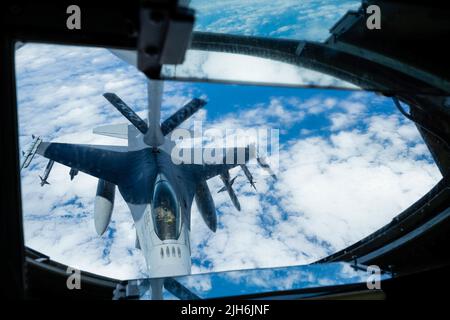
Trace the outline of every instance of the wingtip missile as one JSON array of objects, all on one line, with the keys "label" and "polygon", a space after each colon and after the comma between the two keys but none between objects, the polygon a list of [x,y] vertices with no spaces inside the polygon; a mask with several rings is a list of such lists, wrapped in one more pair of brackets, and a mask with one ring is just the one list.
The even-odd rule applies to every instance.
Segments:
[{"label": "wingtip missile", "polygon": [[21,166],[21,171],[23,168],[27,168],[33,159],[42,140],[40,137],[36,137],[35,135],[32,135],[32,139],[33,139],[30,145],[30,146],[26,152],[22,151],[24,158],[23,162]]},{"label": "wingtip missile", "polygon": [[276,180],[278,179],[276,175],[272,170],[265,160],[265,159],[261,157],[256,157],[257,161],[261,168],[268,172],[273,179]]}]

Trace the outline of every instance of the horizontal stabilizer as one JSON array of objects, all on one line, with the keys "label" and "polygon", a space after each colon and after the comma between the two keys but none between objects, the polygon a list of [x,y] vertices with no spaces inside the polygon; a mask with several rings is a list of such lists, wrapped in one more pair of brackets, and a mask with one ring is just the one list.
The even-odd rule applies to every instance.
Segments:
[{"label": "horizontal stabilizer", "polygon": [[195,98],[180,109],[167,119],[161,124],[161,130],[164,136],[165,136],[171,132],[183,122],[191,116],[206,104],[206,101],[201,99]]},{"label": "horizontal stabilizer", "polygon": [[129,106],[125,104],[125,102],[120,99],[116,94],[112,93],[104,93],[103,95],[115,108],[135,126],[140,132],[144,134],[148,131],[148,127],[147,123],[136,114]]},{"label": "horizontal stabilizer", "polygon": [[137,65],[137,52],[134,50],[113,49],[112,49],[109,49],[110,52],[119,58],[127,63],[136,67]]},{"label": "horizontal stabilizer", "polygon": [[122,139],[128,139],[128,125],[129,124],[126,123],[122,124],[106,125],[98,127],[97,127],[93,129],[93,133],[99,135],[107,136]]}]

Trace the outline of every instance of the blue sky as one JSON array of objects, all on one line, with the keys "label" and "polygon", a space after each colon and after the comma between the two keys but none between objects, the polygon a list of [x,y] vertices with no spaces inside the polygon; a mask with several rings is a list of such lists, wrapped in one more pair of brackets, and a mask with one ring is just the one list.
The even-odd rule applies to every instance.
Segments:
[{"label": "blue sky", "polygon": [[[204,97],[209,103],[189,121],[202,120],[206,128],[232,129],[262,127],[280,130],[279,179],[274,181],[253,167],[258,190],[254,191],[237,168],[231,174],[239,176],[234,185],[242,206],[242,212],[235,211],[226,193],[216,193],[221,187],[220,179],[215,178],[208,181],[217,207],[219,226],[216,233],[211,233],[202,220],[195,206],[192,213],[191,240],[194,273],[264,267],[287,266],[309,263],[351,244],[381,227],[429,190],[441,177],[415,127],[396,111],[391,100],[371,93],[347,90],[301,89],[282,87],[176,82],[166,81],[164,91],[162,117],[166,117],[194,97]],[[93,135],[91,130],[99,125],[127,122],[101,95],[105,92],[114,92],[145,118],[146,102],[145,78],[133,67],[120,60],[105,49],[68,47],[42,44],[28,44],[16,52],[16,64],[20,143],[22,150],[30,142],[31,134],[39,135],[48,141],[101,144],[124,144],[123,140]],[[26,244],[56,260],[84,270],[122,279],[145,277],[145,261],[139,250],[134,248],[135,236],[133,221],[121,196],[117,195],[111,225],[103,237],[96,236],[93,219],[93,205],[97,180],[81,172],[71,183],[68,168],[56,163],[49,179],[51,185],[40,188],[38,175],[42,173],[47,161],[37,155],[30,168],[22,172],[23,212]],[[190,72],[200,71],[207,76],[219,76],[235,61],[252,71],[253,77],[265,76],[269,79],[289,77],[292,81],[303,80],[320,84],[341,83],[323,75],[268,61],[216,55],[203,60],[191,60]],[[331,26],[337,9],[329,6],[321,12],[324,26]],[[273,24],[280,36],[298,36],[295,28],[278,31],[281,26]],[[255,33],[254,20],[249,17],[241,33]],[[306,24],[309,34],[319,34],[316,39],[323,39],[322,29],[316,30],[314,24]],[[199,23],[200,30],[214,29],[213,20]],[[229,29],[238,22],[232,19],[221,24]],[[277,14],[269,15],[265,10],[269,25]],[[283,12],[290,6],[276,7]],[[338,6],[340,10],[346,11],[346,5]],[[269,30],[260,30],[264,36]]]}]

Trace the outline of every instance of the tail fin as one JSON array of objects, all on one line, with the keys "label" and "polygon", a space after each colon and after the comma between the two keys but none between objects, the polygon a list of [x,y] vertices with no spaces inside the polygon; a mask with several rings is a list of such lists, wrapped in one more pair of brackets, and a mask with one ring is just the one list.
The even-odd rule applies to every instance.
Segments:
[{"label": "tail fin", "polygon": [[220,177],[223,182],[225,186],[218,191],[218,192],[227,191],[233,204],[238,211],[242,210],[241,209],[241,206],[239,201],[232,187],[237,176],[230,180],[229,179],[229,174],[227,171],[225,174],[221,174]]},{"label": "tail fin", "polygon": [[41,186],[43,186],[47,184],[48,185],[50,185],[50,183],[45,179],[40,176],[39,177],[41,181]]}]

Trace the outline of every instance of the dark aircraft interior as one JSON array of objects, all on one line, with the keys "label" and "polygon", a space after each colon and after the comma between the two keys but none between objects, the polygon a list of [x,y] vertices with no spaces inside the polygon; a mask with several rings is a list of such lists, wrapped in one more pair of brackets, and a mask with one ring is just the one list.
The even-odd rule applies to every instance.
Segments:
[{"label": "dark aircraft interior", "polygon": [[[344,281],[335,285],[262,291],[240,291],[238,287],[233,293],[225,296],[219,293],[201,297],[189,288],[189,281],[201,280],[202,275],[195,275],[163,279],[164,289],[177,299],[226,299],[347,300],[383,299],[390,300],[440,297],[440,293],[436,286],[445,287],[450,284],[450,98],[450,62],[446,43],[450,37],[450,11],[442,5],[426,2],[371,0],[362,1],[360,10],[346,12],[332,28],[327,41],[319,42],[194,31],[195,11],[181,6],[177,0],[159,1],[148,0],[104,4],[83,2],[85,27],[75,32],[65,29],[66,1],[55,4],[24,1],[2,3],[2,19],[1,96],[2,196],[0,213],[2,265],[2,294],[9,298],[26,299],[141,299],[143,291],[148,291],[150,280],[120,280],[82,271],[81,279],[82,290],[66,290],[67,266],[53,260],[48,256],[24,245],[20,181],[16,85],[14,60],[16,42],[34,42],[138,50],[138,67],[148,78],[171,80],[161,72],[164,64],[182,64],[186,51],[193,50],[239,54],[268,59],[317,71],[345,81],[366,90],[392,99],[392,104],[405,118],[414,123],[443,177],[431,190],[377,231],[349,246],[300,269],[317,270],[333,275],[335,264],[345,264],[357,272],[366,272],[369,265],[378,265],[381,270],[381,289],[369,290],[365,282],[355,283]],[[169,212],[157,224],[162,236],[170,239],[177,232],[176,215],[168,216],[176,204],[170,197],[170,192],[161,185],[161,209]],[[371,33],[366,27],[366,7],[377,4],[382,10],[381,29]],[[184,81],[222,81],[214,79],[201,79],[194,76],[184,77]],[[240,276],[257,275],[258,270],[242,270]],[[262,270],[289,274],[293,269]]]}]

